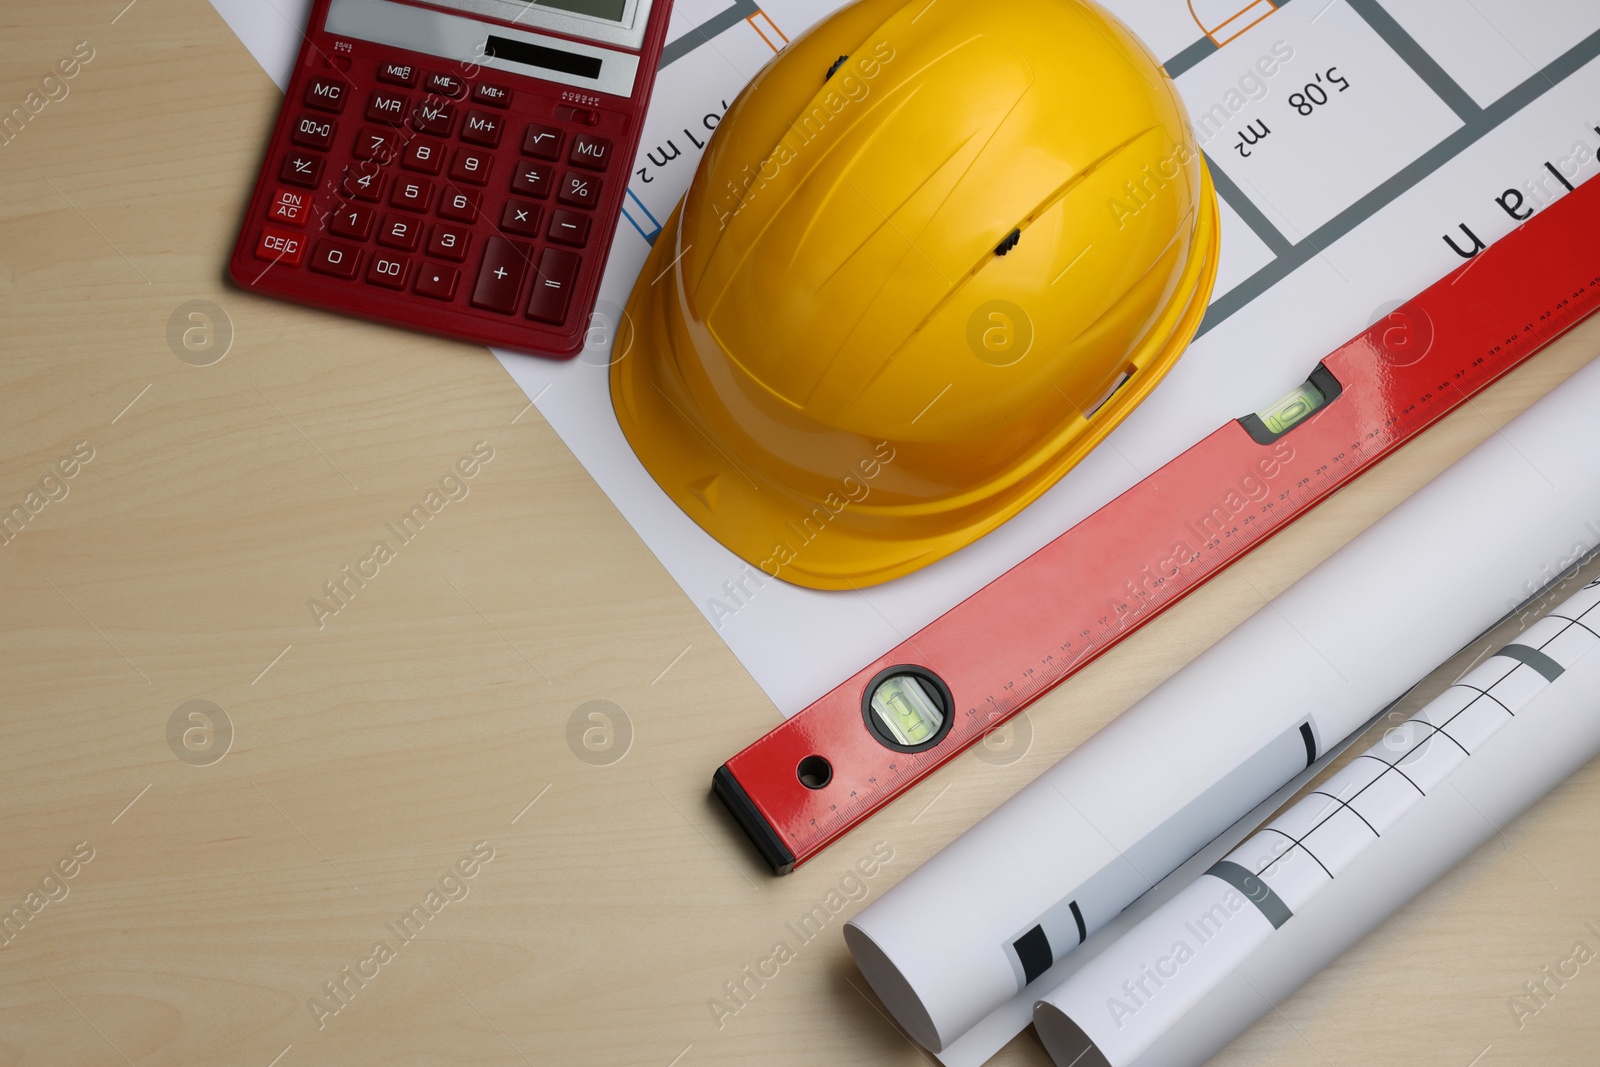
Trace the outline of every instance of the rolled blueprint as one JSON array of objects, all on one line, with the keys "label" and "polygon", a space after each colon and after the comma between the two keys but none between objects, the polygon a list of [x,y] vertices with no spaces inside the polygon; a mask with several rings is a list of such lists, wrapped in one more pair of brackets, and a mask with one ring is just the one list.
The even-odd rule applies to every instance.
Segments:
[{"label": "rolled blueprint", "polygon": [[1035,1009],[1035,1024],[1054,1061],[1063,1067],[1181,1067],[1201,1064],[1280,1001],[1600,750],[1600,586],[1598,580],[1567,601],[1265,827],[1045,996]]},{"label": "rolled blueprint", "polygon": [[1593,547],[1600,532],[1600,454],[1592,435],[1593,412],[1600,409],[1599,362],[1589,365],[1368,529],[860,913],[845,928],[846,941],[861,971],[900,1024],[920,1043],[939,1053],[993,1013],[1009,1036],[1026,1025],[1033,998],[1055,984],[1046,975],[1066,954],[1191,855],[1246,814]]}]

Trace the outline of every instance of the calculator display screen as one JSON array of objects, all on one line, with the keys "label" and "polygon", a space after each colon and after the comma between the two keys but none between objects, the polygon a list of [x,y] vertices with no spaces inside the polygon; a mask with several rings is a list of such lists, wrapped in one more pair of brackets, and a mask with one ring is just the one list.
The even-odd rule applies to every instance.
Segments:
[{"label": "calculator display screen", "polygon": [[626,0],[532,0],[532,6],[552,8],[608,20],[614,22],[623,22],[626,6]]}]

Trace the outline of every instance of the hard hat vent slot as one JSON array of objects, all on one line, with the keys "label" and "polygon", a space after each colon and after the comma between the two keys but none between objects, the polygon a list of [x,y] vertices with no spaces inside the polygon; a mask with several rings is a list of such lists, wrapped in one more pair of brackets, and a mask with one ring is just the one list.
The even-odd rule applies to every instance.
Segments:
[{"label": "hard hat vent slot", "polygon": [[1016,247],[1020,241],[1021,233],[1020,228],[1014,230],[1003,239],[995,249],[995,255],[1000,256],[1004,256]]},{"label": "hard hat vent slot", "polygon": [[841,66],[849,59],[849,55],[840,55],[828,69],[824,81],[831,79]]},{"label": "hard hat vent slot", "polygon": [[1086,419],[1093,419],[1124,385],[1133,377],[1138,369],[1130,364],[1118,379],[1101,397],[1086,414]]}]

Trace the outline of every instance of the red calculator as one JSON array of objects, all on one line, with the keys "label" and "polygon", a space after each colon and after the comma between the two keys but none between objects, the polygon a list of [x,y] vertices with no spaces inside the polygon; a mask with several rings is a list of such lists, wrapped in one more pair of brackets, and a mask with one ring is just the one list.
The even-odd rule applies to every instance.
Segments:
[{"label": "red calculator", "polygon": [[230,264],[231,277],[244,288],[374,320],[556,358],[569,358],[581,351],[623,202],[666,32],[672,0],[315,0],[301,50]]}]

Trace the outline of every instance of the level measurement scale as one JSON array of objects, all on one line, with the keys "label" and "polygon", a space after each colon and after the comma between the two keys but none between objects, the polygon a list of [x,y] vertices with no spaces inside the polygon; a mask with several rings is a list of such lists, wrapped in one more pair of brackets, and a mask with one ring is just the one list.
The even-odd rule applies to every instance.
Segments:
[{"label": "level measurement scale", "polygon": [[715,773],[714,787],[776,873],[792,870],[1053,688],[1582,320],[1600,301],[1600,182],[1589,181],[1323,359],[1306,382],[1272,408],[1228,423],[733,757]]}]

